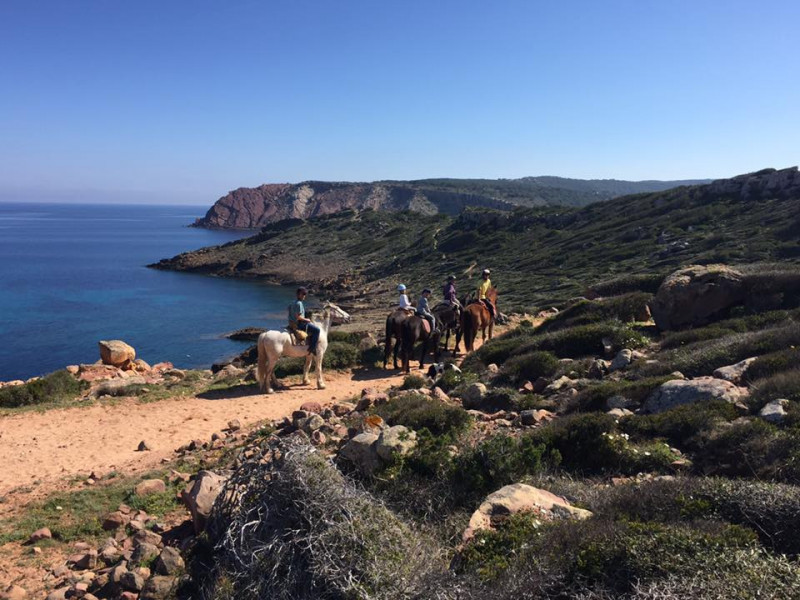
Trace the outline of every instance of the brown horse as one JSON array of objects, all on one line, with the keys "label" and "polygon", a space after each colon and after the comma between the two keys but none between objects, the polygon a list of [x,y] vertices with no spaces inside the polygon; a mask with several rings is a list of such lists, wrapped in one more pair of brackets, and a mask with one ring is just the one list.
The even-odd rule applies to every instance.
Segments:
[{"label": "brown horse", "polygon": [[[482,338],[485,342],[488,327],[488,339],[492,339],[494,319],[483,302],[479,301],[473,303],[468,305],[463,312],[461,318],[461,328],[467,352],[473,351],[474,341],[479,330],[482,332]],[[493,287],[487,291],[486,296],[493,306],[495,310],[495,316],[497,313],[497,304],[498,292],[496,287]]]},{"label": "brown horse", "polygon": [[460,332],[460,315],[461,311],[448,303],[442,302],[433,308],[431,311],[439,322],[445,334],[444,350],[447,351],[451,332],[455,332],[455,339],[454,356],[458,353],[461,335]]},{"label": "brown horse", "polygon": [[401,368],[398,364],[398,353],[401,347],[402,335],[402,323],[413,313],[404,309],[398,308],[391,313],[386,319],[385,340],[385,347],[383,368],[386,369],[387,363],[392,350],[392,340],[394,337],[394,369]]},{"label": "brown horse", "polygon": [[437,362],[439,358],[439,344],[440,332],[437,330],[436,334],[429,333],[428,324],[427,320],[414,314],[405,320],[401,324],[402,334],[402,370],[406,373],[410,373],[410,367],[409,362],[412,357],[415,344],[419,341],[422,341],[422,351],[420,359],[420,369],[423,369],[424,361],[428,348],[429,342],[433,342],[434,357]]}]

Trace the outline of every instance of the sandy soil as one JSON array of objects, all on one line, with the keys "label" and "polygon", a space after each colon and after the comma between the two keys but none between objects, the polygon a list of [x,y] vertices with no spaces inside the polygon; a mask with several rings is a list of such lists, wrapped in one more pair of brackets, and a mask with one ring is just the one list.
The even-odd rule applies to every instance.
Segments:
[{"label": "sandy soil", "polygon": [[[371,371],[363,373],[326,373],[327,390],[317,390],[315,386],[290,385],[289,389],[270,395],[259,394],[255,385],[243,386],[207,395],[142,403],[135,399],[127,399],[116,403],[34,412],[0,418],[0,456],[4,456],[5,468],[0,471],[0,496],[20,487],[34,487],[39,494],[54,488],[63,477],[89,476],[92,472],[100,476],[113,470],[129,474],[156,467],[162,459],[173,457],[176,448],[196,438],[207,442],[213,433],[224,428],[231,419],[238,419],[245,428],[259,421],[279,418],[289,414],[304,402],[313,400],[324,404],[348,399],[359,394],[364,387],[384,388],[400,382],[402,377],[395,371]],[[138,452],[137,447],[143,439],[151,451]]]}]

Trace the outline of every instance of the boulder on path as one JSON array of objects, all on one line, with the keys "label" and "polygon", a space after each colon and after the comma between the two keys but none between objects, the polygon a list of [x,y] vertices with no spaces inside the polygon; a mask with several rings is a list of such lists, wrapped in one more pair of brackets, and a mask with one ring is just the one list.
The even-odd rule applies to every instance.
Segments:
[{"label": "boulder on path", "polygon": [[201,533],[204,529],[212,508],[227,479],[211,471],[203,470],[198,473],[196,478],[192,485],[182,492],[181,496],[183,501],[190,511],[196,533]]},{"label": "boulder on path", "polygon": [[565,499],[548,491],[525,484],[515,483],[504,487],[490,494],[473,514],[465,531],[462,538],[464,542],[470,541],[479,530],[494,529],[495,524],[511,515],[523,512],[534,513],[536,517],[544,521],[550,521],[563,518],[584,519],[593,515],[590,511],[574,507]]},{"label": "boulder on path", "polygon": [[702,325],[719,316],[726,310],[744,300],[745,290],[742,273],[724,265],[693,265],[677,271],[665,279],[661,285],[651,305],[651,311],[657,327],[662,330],[671,330],[693,325]]},{"label": "boulder on path", "polygon": [[103,364],[122,368],[126,368],[132,365],[136,358],[136,353],[133,347],[121,340],[102,340],[98,342],[100,357]]},{"label": "boulder on path", "polygon": [[743,360],[735,364],[718,368],[712,373],[715,378],[726,380],[736,384],[740,383],[747,369],[758,357],[752,357]]},{"label": "boulder on path", "polygon": [[785,399],[777,399],[766,404],[759,412],[759,416],[763,419],[771,423],[778,424],[782,422],[787,415],[786,407],[789,405],[789,400]]},{"label": "boulder on path", "polygon": [[728,381],[710,377],[701,377],[690,380],[671,380],[663,384],[646,399],[642,407],[642,413],[660,413],[681,405],[714,400],[723,400],[733,404],[745,398],[748,394],[747,390],[739,387]]},{"label": "boulder on path", "polygon": [[381,461],[376,449],[376,443],[378,439],[378,434],[364,432],[357,435],[350,439],[340,452],[340,456],[348,461],[364,475],[372,475],[381,465]]},{"label": "boulder on path", "polygon": [[417,437],[416,432],[402,425],[396,425],[383,430],[378,437],[375,447],[377,453],[380,458],[388,462],[399,456],[404,456],[410,453],[417,445]]}]

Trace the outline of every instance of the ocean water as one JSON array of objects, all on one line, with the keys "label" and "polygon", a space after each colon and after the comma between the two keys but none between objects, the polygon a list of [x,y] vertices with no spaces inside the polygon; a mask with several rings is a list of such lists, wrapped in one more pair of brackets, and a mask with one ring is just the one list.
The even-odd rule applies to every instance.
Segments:
[{"label": "ocean water", "polygon": [[241,232],[211,231],[186,227],[208,207],[194,206],[22,204],[0,203],[0,380],[23,379],[75,364],[95,362],[99,357],[97,341],[103,339],[122,339],[134,346],[139,356],[151,364],[167,360],[182,368],[209,366],[214,361],[242,350],[248,344],[224,339],[224,333],[246,326],[276,327],[285,321],[286,307],[293,297],[293,290],[261,283],[147,269],[146,265],[185,251],[228,242],[248,234]]}]

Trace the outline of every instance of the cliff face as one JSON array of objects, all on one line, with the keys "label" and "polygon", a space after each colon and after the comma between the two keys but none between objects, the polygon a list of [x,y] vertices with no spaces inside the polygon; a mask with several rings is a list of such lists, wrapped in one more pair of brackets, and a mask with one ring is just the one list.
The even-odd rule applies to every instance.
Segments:
[{"label": "cliff face", "polygon": [[512,209],[512,204],[483,195],[420,189],[411,186],[377,183],[347,183],[306,182],[298,184],[267,184],[254,188],[240,188],[231,192],[217,201],[202,219],[197,219],[194,227],[256,229],[278,221],[289,219],[303,219],[330,214],[349,209],[372,209],[393,212],[407,210],[428,214],[442,213],[456,214],[468,206],[475,206],[499,209]]}]

